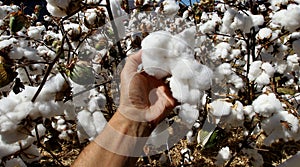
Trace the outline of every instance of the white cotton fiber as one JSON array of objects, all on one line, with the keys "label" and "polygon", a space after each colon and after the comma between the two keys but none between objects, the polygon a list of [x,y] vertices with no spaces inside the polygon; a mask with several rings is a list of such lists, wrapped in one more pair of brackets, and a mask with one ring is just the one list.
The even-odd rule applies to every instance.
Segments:
[{"label": "white cotton fiber", "polygon": [[152,33],[145,38],[142,42],[142,62],[145,72],[156,77],[156,78],[160,79],[171,76],[169,80],[170,82],[170,86],[173,97],[177,99],[179,102],[193,104],[191,105],[198,104],[203,94],[202,91],[209,89],[212,83],[212,77],[213,73],[211,69],[206,66],[201,64],[195,60],[194,55],[194,50],[195,40],[194,38],[196,31],[195,27],[190,27],[178,34],[174,35],[168,32],[160,31]]},{"label": "white cotton fiber", "polygon": [[196,106],[188,104],[189,103],[186,103],[180,106],[179,107],[180,111],[179,112],[179,118],[181,118],[183,122],[187,123],[187,124],[190,128],[198,118],[199,116],[199,112],[196,108]]},{"label": "white cotton fiber", "polygon": [[219,150],[217,157],[216,155],[216,160],[215,165],[219,166],[223,166],[225,162],[231,158],[232,156],[230,150],[228,146],[221,148],[221,150]]},{"label": "white cotton fiber", "polygon": [[105,126],[107,122],[107,121],[104,116],[102,112],[98,111],[97,111],[93,113],[93,122],[96,129],[96,131],[98,134],[102,131]]},{"label": "white cotton fiber", "polygon": [[277,99],[275,94],[274,93],[270,93],[268,94],[263,94],[259,96],[254,100],[252,104],[253,108],[256,113],[261,115],[265,117],[269,117],[270,116],[274,113],[276,113],[283,110],[283,108],[281,102]]},{"label": "white cotton fiber", "polygon": [[90,112],[86,110],[83,110],[78,113],[77,118],[79,126],[81,126],[87,135],[91,138],[95,137],[97,134],[93,119],[93,117],[91,113],[92,112]]}]

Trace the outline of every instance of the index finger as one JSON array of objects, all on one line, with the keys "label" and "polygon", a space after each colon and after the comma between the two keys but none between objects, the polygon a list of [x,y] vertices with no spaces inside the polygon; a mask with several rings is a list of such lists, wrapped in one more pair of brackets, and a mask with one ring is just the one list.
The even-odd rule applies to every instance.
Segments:
[{"label": "index finger", "polygon": [[[142,62],[141,55],[142,57],[142,52],[141,50],[137,52],[132,55],[128,56],[128,57],[125,64],[123,69],[121,75],[125,77],[132,74],[137,72],[138,67]],[[127,76],[124,76],[125,75]]]}]

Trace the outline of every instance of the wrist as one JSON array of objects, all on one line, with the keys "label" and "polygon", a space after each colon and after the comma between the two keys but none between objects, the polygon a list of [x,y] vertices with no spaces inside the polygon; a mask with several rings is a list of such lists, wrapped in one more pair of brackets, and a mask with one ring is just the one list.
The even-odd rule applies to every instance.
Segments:
[{"label": "wrist", "polygon": [[128,114],[129,112],[128,110],[132,111],[133,114],[138,112],[140,113],[143,111],[135,111],[133,112],[133,110],[137,110],[136,109],[124,108],[118,108],[117,112],[114,115],[108,123],[110,126],[120,133],[126,135],[137,137],[146,137],[150,136],[151,132],[154,130],[155,126],[153,123],[145,121],[146,120],[140,120],[133,118],[131,120],[131,116]]}]

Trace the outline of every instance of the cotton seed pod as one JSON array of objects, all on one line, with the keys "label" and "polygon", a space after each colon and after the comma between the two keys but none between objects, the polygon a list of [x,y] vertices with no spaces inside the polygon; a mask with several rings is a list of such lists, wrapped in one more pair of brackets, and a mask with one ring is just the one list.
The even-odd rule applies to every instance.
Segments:
[{"label": "cotton seed pod", "polygon": [[73,69],[70,70],[70,77],[72,81],[80,85],[86,85],[93,84],[95,80],[95,78],[92,67],[86,62],[84,61],[80,61],[76,63]]},{"label": "cotton seed pod", "polygon": [[79,41],[81,36],[82,36],[82,30],[80,26],[79,25],[76,29],[75,27],[69,29],[67,32],[68,37],[73,41]]},{"label": "cotton seed pod", "polygon": [[10,16],[9,26],[12,33],[15,33],[19,31],[26,25],[28,20],[26,16],[24,15],[22,11],[17,11],[19,12],[13,12]]},{"label": "cotton seed pod", "polygon": [[[91,29],[96,28],[103,26],[106,22],[106,19],[105,10],[104,10],[101,8],[95,11],[96,13],[96,17],[86,16],[84,19],[84,24],[87,28]],[[92,18],[94,19],[91,19]]]},{"label": "cotton seed pod", "polygon": [[12,82],[15,78],[17,75],[17,73],[13,71],[12,66],[7,64],[6,63],[5,59],[1,56],[0,57],[0,88],[5,86]]}]

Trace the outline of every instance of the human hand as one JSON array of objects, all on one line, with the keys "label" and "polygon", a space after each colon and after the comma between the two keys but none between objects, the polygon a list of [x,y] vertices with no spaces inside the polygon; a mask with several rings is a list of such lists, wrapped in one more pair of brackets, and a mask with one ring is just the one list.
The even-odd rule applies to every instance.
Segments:
[{"label": "human hand", "polygon": [[123,69],[121,73],[121,92],[119,110],[126,118],[139,122],[147,122],[154,126],[155,126],[166,117],[169,111],[175,107],[176,100],[172,96],[169,87],[161,80],[159,80],[154,77],[149,75],[144,72],[137,72],[138,66],[142,63],[141,56],[143,51],[140,51],[130,56],[129,56]]}]

